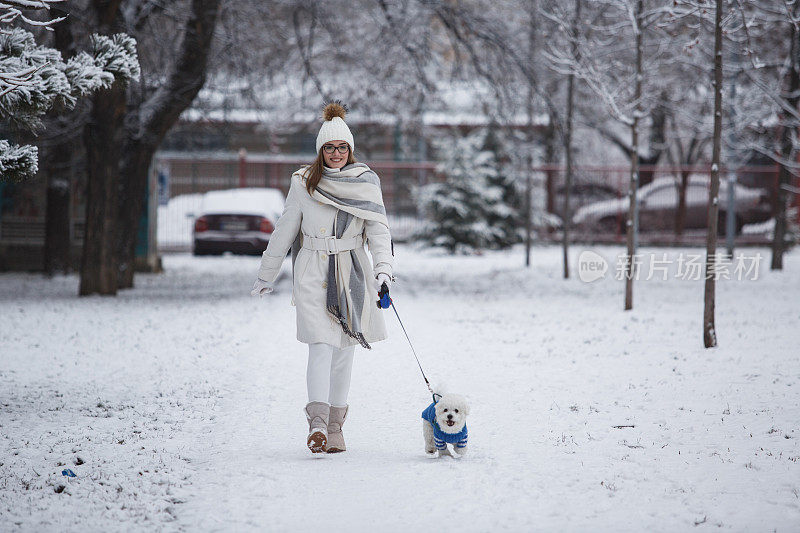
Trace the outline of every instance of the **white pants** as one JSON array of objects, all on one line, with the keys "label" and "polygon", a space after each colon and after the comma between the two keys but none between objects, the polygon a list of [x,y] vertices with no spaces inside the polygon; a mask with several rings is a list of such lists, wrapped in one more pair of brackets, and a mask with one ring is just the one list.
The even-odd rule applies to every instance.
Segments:
[{"label": "white pants", "polygon": [[355,345],[340,349],[325,343],[310,343],[309,348],[309,354],[307,370],[307,377],[308,401],[324,402],[333,406],[342,407],[347,406],[347,398],[350,385]]}]

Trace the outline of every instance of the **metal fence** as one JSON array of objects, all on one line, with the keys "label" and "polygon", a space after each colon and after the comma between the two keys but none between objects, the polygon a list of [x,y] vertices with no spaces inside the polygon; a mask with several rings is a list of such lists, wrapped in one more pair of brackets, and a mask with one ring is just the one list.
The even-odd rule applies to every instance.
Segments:
[{"label": "metal fence", "polygon": [[[158,213],[158,243],[161,250],[191,250],[194,217],[199,211],[203,192],[240,187],[275,187],[287,193],[291,173],[308,160],[267,156],[198,156],[179,154],[159,154],[154,166],[161,176]],[[641,187],[637,196],[640,202],[640,242],[647,244],[704,244],[708,167],[641,167],[641,181],[667,185],[655,189],[652,184]],[[629,169],[624,167],[579,166],[575,168],[570,197],[570,211],[576,219],[572,234],[576,240],[616,243],[625,241]],[[735,185],[737,244],[766,244],[771,238],[774,207],[777,203],[778,167],[746,167],[737,169]],[[399,241],[407,240],[421,222],[411,194],[413,186],[440,179],[432,162],[369,162],[381,176],[384,198],[394,237]],[[44,244],[44,213],[31,214],[26,211],[4,210],[0,215],[0,244],[38,246]],[[564,168],[557,166],[532,168],[531,174],[534,184],[533,209],[563,216],[566,189]],[[796,224],[800,224],[800,179],[796,178],[788,190],[791,205],[789,217]],[[72,218],[72,243],[80,244],[83,237],[83,216]],[[723,231],[727,210],[726,182],[728,174],[723,172],[720,202]],[[684,178],[688,184],[685,210],[680,210],[679,186]],[[559,239],[559,230],[537,233],[539,239]],[[519,182],[520,194],[524,196],[524,183]],[[767,219],[762,221],[764,208],[769,211]],[[620,205],[610,206],[615,199]],[[585,212],[595,210],[591,217]]]},{"label": "metal fence", "polygon": [[[214,190],[244,187],[273,187],[287,193],[291,173],[308,162],[308,158],[245,154],[224,154],[208,155],[159,153],[155,162],[161,181],[158,240],[160,250],[191,250],[193,221],[199,211],[203,193]],[[640,171],[638,222],[640,243],[658,245],[702,245],[705,240],[709,177],[709,166],[657,167],[641,166]],[[574,169],[570,198],[570,212],[574,218],[572,235],[575,241],[621,243],[625,241],[630,173],[628,166],[579,166]],[[724,234],[728,213],[733,213],[736,245],[765,244],[771,240],[778,186],[778,166],[744,167],[721,174],[719,231]],[[421,223],[412,195],[412,187],[440,179],[433,162],[409,162],[380,161],[368,163],[381,177],[384,199],[394,238],[398,241],[407,240]],[[533,209],[563,217],[566,197],[565,170],[562,166],[541,166],[530,170],[534,185]],[[790,191],[792,220],[800,223],[800,196]],[[537,231],[538,239],[559,239],[560,230]],[[728,189],[734,190],[735,209],[728,209]],[[792,189],[800,189],[800,180],[795,179]],[[519,182],[519,192],[524,195],[524,182]],[[733,187],[727,186],[731,177],[737,182]]]},{"label": "metal fence", "polygon": [[[287,193],[291,173],[309,160],[305,157],[285,157],[272,155],[171,153],[161,152],[156,157],[152,169],[158,200],[157,229],[159,251],[191,251],[194,220],[200,209],[203,194],[208,191],[244,187],[275,187]],[[639,208],[639,243],[654,245],[703,245],[705,241],[709,167],[642,167],[640,171],[642,187],[638,190]],[[574,220],[571,235],[573,241],[599,243],[623,243],[625,238],[629,168],[622,166],[577,166],[570,192],[570,210]],[[722,172],[722,187],[719,199],[723,235],[728,212],[734,213],[735,245],[764,245],[771,242],[778,194],[778,167],[742,167],[732,173]],[[39,182],[0,189],[0,255],[20,268],[38,268],[45,237],[44,186]],[[442,179],[432,162],[369,161],[381,178],[384,197],[393,236],[398,242],[408,239],[422,222],[411,193],[414,186]],[[524,199],[526,178],[531,177],[536,240],[560,240],[561,234],[558,222],[563,215],[566,192],[564,167],[542,166],[516,173],[519,197]],[[790,198],[789,223],[795,239],[800,232],[800,179],[793,178],[792,183],[783,186]],[[70,222],[71,243],[78,248],[82,243],[85,224],[80,202],[72,202]],[[727,208],[727,180],[734,173],[737,185],[733,188],[736,208],[732,211]],[[684,178],[687,184],[686,204],[682,210],[679,192]],[[83,193],[73,190],[73,199]]]}]

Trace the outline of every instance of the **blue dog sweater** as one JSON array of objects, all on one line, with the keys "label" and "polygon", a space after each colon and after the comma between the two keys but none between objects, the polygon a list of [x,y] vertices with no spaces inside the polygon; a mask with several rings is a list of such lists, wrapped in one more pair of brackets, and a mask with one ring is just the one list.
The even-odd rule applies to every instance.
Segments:
[{"label": "blue dog sweater", "polygon": [[429,405],[422,413],[421,417],[430,423],[433,429],[435,446],[437,450],[444,450],[447,443],[451,443],[457,448],[463,448],[467,446],[468,435],[466,423],[460,432],[456,433],[447,433],[441,430],[435,418],[435,402]]}]

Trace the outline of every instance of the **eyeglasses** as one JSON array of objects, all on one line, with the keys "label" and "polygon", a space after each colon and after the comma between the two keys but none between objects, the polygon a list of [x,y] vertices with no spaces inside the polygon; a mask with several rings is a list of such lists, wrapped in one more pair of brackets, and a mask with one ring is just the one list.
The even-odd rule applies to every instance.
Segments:
[{"label": "eyeglasses", "polygon": [[323,150],[328,154],[333,154],[337,149],[340,154],[346,154],[349,149],[349,144],[344,144],[336,146],[327,144],[323,145]]}]

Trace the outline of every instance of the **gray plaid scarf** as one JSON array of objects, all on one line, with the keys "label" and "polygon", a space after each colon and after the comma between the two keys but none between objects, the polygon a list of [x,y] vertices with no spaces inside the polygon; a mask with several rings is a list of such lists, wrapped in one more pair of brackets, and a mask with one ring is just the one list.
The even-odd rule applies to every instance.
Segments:
[{"label": "gray plaid scarf", "polygon": [[[322,178],[312,196],[316,200],[334,206],[338,209],[334,224],[334,237],[339,238],[351,238],[358,235],[353,222],[355,218],[378,221],[388,227],[378,176],[365,163],[353,163],[333,172],[324,170]],[[372,349],[362,333],[368,329],[371,316],[370,302],[366,297],[374,290],[370,278],[368,279],[357,258],[356,249],[329,255],[326,301],[327,310],[339,323],[346,334],[355,339],[365,348]],[[303,176],[304,167],[296,172]]]}]

